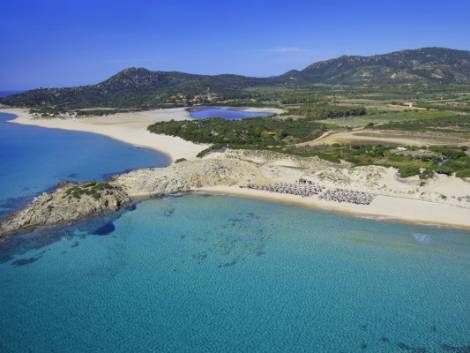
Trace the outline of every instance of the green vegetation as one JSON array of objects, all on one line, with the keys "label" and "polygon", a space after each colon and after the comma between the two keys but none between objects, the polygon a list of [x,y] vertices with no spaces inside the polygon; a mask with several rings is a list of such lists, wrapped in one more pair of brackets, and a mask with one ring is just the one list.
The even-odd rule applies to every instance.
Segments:
[{"label": "green vegetation", "polygon": [[66,112],[66,110],[60,107],[50,106],[42,106],[42,107],[30,109],[30,113],[39,115],[43,117],[50,117],[62,114]]},{"label": "green vegetation", "polygon": [[149,131],[160,134],[164,134],[174,136],[178,136],[184,139],[198,143],[208,143],[215,144],[220,147],[266,149],[272,149],[276,147],[282,147],[290,144],[302,142],[315,139],[323,133],[326,129],[322,125],[307,119],[282,119],[271,117],[265,117],[261,118],[253,118],[235,121],[231,121],[218,118],[188,121],[174,121],[157,123],[150,126]]},{"label": "green vegetation", "polygon": [[[435,48],[426,48],[370,57],[344,57],[313,64],[301,71],[293,70],[277,77],[257,78],[234,75],[196,75],[177,72],[164,72],[135,68],[126,69],[96,85],[62,89],[38,89],[2,99],[2,103],[30,107],[32,112],[45,117],[103,115],[157,108],[204,105],[227,106],[280,107],[286,112],[278,116],[232,121],[214,118],[205,120],[161,122],[148,127],[151,132],[176,136],[195,142],[212,144],[210,148],[200,153],[200,157],[213,150],[225,148],[261,149],[304,156],[315,156],[335,162],[345,160],[357,165],[378,165],[396,167],[402,177],[417,175],[424,179],[431,177],[436,173],[453,174],[462,177],[470,176],[469,155],[457,145],[470,145],[470,52]],[[424,147],[415,152],[413,147],[408,147],[406,153],[398,153],[393,146],[386,144],[397,141],[413,144],[456,144],[448,147]],[[324,141],[338,141],[345,143],[331,146],[309,146],[301,143],[313,140],[328,130],[331,134]],[[79,187],[70,193],[77,197],[86,193],[96,194],[99,189]]]},{"label": "green vegetation", "polygon": [[365,107],[345,106],[336,105],[328,104],[305,104],[298,108],[290,109],[287,114],[292,115],[304,116],[308,118],[313,120],[332,119],[340,118],[352,116],[361,116],[366,114],[367,112]]},{"label": "green vegetation", "polygon": [[137,109],[111,109],[107,108],[109,109],[92,109],[76,110],[72,112],[78,116],[78,117],[83,116],[102,116],[114,114],[119,113],[125,113],[133,111],[137,111]]},{"label": "green vegetation", "polygon": [[125,109],[103,108],[86,109],[78,110],[67,110],[62,107],[52,106],[41,106],[43,107],[31,108],[30,111],[31,114],[39,115],[42,117],[53,117],[62,116],[67,113],[70,116],[75,116],[79,117],[88,116],[102,116],[114,114],[119,113],[124,113],[132,111],[137,111],[137,109]]},{"label": "green vegetation", "polygon": [[[465,84],[470,84],[470,52],[440,48],[423,48],[367,57],[345,56],[313,64],[300,71],[292,70],[279,76],[259,78],[236,75],[199,75],[177,72],[150,71],[143,68],[127,68],[99,84],[69,88],[36,89],[1,99],[2,104],[29,107],[52,106],[67,110],[74,109],[103,107],[140,109],[157,107],[188,106],[192,104],[219,103],[228,103],[253,105],[278,102],[280,104],[312,104],[331,103],[331,98],[337,93],[354,99],[359,95],[364,99],[375,101],[411,99],[423,104],[434,104],[443,105],[438,94],[444,90],[458,102],[453,110],[468,111],[466,100],[460,100],[459,92]],[[436,90],[435,86],[443,87]],[[429,98],[435,99],[432,103]]]},{"label": "green vegetation", "polygon": [[84,195],[92,196],[95,200],[99,200],[101,196],[101,192],[108,192],[114,188],[108,183],[101,183],[89,182],[84,184],[72,187],[65,192],[69,197],[73,197],[79,199]]},{"label": "green vegetation", "polygon": [[341,127],[375,127],[380,129],[390,123],[394,123],[409,122],[418,120],[422,120],[424,125],[429,119],[448,118],[453,118],[457,116],[462,116],[452,112],[428,111],[417,111],[413,110],[401,111],[391,111],[368,108],[367,110],[367,114],[358,116],[342,117],[334,119],[321,120],[320,122]]},{"label": "green vegetation", "polygon": [[322,159],[334,162],[347,161],[356,166],[377,165],[387,167],[394,167],[398,169],[401,177],[406,177],[418,175],[423,179],[431,178],[435,173],[450,175],[454,173],[459,177],[466,177],[470,172],[470,156],[466,155],[467,148],[463,147],[459,148],[446,146],[435,146],[427,148],[407,147],[407,153],[401,153],[391,146],[377,145],[344,145],[336,144],[334,145],[310,146],[297,147],[293,146],[286,150],[287,153],[308,157],[316,156]]},{"label": "green vegetation", "polygon": [[467,101],[462,103],[457,101],[449,102],[444,104],[440,104],[431,102],[427,102],[425,101],[423,102],[417,102],[416,106],[422,108],[424,108],[430,110],[446,111],[465,112],[470,112],[470,105]]},{"label": "green vegetation", "polygon": [[308,105],[317,104],[324,104],[328,103],[328,97],[317,93],[286,93],[279,99],[281,103],[285,105],[300,104]]},{"label": "green vegetation", "polygon": [[403,165],[399,167],[399,171],[400,177],[405,178],[417,175],[421,174],[420,173],[420,169],[418,166],[411,164],[409,165]]},{"label": "green vegetation", "polygon": [[383,129],[401,130],[416,131],[436,130],[443,131],[452,132],[452,130],[459,132],[466,132],[470,131],[470,115],[450,115],[452,116],[439,117],[431,119],[422,119],[403,121],[391,122],[379,126],[376,128]]}]

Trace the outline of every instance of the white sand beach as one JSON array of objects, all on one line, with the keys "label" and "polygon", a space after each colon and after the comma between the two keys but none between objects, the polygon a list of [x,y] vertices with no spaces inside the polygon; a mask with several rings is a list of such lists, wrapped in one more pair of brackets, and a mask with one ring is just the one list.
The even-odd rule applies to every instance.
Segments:
[{"label": "white sand beach", "polygon": [[139,112],[125,113],[121,113],[105,116],[96,116],[81,118],[34,118],[26,109],[0,107],[0,111],[18,116],[10,122],[26,125],[32,125],[47,128],[53,128],[66,130],[81,131],[99,134],[137,146],[153,149],[168,155],[174,161],[182,158],[189,159],[194,158],[199,152],[207,148],[209,145],[201,144],[195,144],[177,137],[153,134],[148,131],[147,127],[153,123],[163,121],[191,119],[190,115],[184,108],[166,109]]},{"label": "white sand beach", "polygon": [[[167,154],[174,160],[184,158],[194,162],[177,164],[178,168],[161,168],[136,171],[122,175],[119,179],[131,195],[150,196],[167,192],[190,191],[196,190],[214,194],[227,194],[257,198],[278,202],[284,202],[336,212],[409,222],[466,228],[470,228],[470,182],[459,178],[439,175],[423,184],[417,177],[404,179],[399,178],[396,169],[373,166],[351,168],[349,164],[336,164],[314,158],[305,158],[271,153],[266,151],[238,151],[214,152],[200,160],[195,156],[209,145],[195,144],[176,137],[152,134],[146,130],[150,124],[161,121],[190,119],[189,113],[183,108],[155,110],[146,112],[124,113],[106,116],[82,118],[52,119],[34,118],[24,109],[0,109],[0,110],[17,115],[14,123],[69,130],[84,131],[103,135],[135,145],[154,149]],[[375,199],[371,204],[367,205],[322,200],[318,196],[305,197],[288,194],[240,188],[248,182],[261,184],[288,183],[296,183],[301,178],[307,178],[331,190],[341,188],[375,194]]]},{"label": "white sand beach", "polygon": [[[263,185],[281,183],[296,183],[300,178],[304,178],[331,190],[338,188],[374,194],[375,199],[368,205],[323,200],[317,196],[304,197],[296,195],[244,188],[237,185],[218,185],[200,188],[199,191],[215,194],[225,194],[264,199],[270,201],[291,203],[302,206],[355,215],[413,223],[427,224],[465,228],[470,228],[470,181],[452,176],[438,175],[424,183],[418,177],[406,178],[400,178],[396,169],[373,166],[351,168],[346,165],[340,166],[314,158],[280,157],[273,156],[268,153],[244,151],[227,151],[224,156],[230,159],[239,159],[255,163],[258,167],[261,177],[252,178],[253,183]],[[214,153],[212,158],[219,158]]]},{"label": "white sand beach", "polygon": [[454,227],[466,229],[470,229],[470,209],[459,206],[442,203],[399,197],[378,195],[374,201],[369,205],[360,205],[322,200],[316,197],[304,197],[295,195],[274,193],[266,191],[241,188],[238,186],[213,186],[201,188],[197,191],[205,193],[224,195],[229,195],[260,199],[272,202],[279,202],[355,216],[417,224]]}]

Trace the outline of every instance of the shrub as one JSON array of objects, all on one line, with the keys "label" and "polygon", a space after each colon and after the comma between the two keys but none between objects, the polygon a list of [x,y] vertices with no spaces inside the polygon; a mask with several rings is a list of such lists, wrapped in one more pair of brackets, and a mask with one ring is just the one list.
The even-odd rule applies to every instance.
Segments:
[{"label": "shrub", "polygon": [[424,168],[424,171],[420,173],[420,179],[428,179],[433,177],[434,175],[434,171],[431,169],[426,168],[425,170]]},{"label": "shrub", "polygon": [[456,173],[456,176],[462,178],[469,178],[470,176],[470,169],[463,169],[465,170],[461,170]]},{"label": "shrub", "polygon": [[420,173],[420,168],[416,167],[418,166],[408,165],[404,165],[399,168],[399,171],[400,177],[405,178],[417,175],[421,174]]}]

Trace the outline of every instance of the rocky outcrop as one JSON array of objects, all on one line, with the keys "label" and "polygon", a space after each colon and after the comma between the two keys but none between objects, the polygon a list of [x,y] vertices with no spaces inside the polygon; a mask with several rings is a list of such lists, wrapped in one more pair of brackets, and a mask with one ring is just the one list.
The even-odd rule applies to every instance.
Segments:
[{"label": "rocky outcrop", "polygon": [[159,168],[138,170],[118,176],[112,183],[125,190],[130,197],[134,198],[146,196],[156,196],[167,194],[190,191],[199,188],[208,186],[241,184],[256,181],[260,181],[263,177],[256,165],[249,162],[235,159],[219,158],[201,159],[181,162],[170,166],[166,168]]},{"label": "rocky outcrop", "polygon": [[11,234],[40,227],[70,223],[86,217],[102,213],[117,211],[134,199],[194,190],[201,187],[223,184],[228,185],[258,181],[263,179],[257,167],[251,163],[239,160],[217,159],[183,161],[165,168],[159,168],[138,170],[118,176],[108,183],[88,183],[80,185],[68,183],[61,185],[55,192],[44,193],[36,198],[24,209],[15,213],[0,224],[0,237]]},{"label": "rocky outcrop", "polygon": [[420,180],[399,180],[396,169],[377,166],[352,167],[347,163],[334,163],[321,160],[315,157],[298,157],[264,151],[227,150],[222,153],[215,152],[201,159],[181,161],[164,168],[158,168],[137,170],[117,176],[109,183],[63,184],[54,192],[42,194],[34,200],[23,210],[17,212],[0,224],[0,237],[25,230],[74,222],[86,217],[107,212],[115,212],[133,200],[175,193],[192,191],[201,188],[222,185],[246,185],[250,184],[263,185],[277,183],[291,183],[301,179],[305,179],[333,190],[340,188],[374,193],[387,196],[417,199],[435,202],[443,202],[461,207],[468,208],[470,197],[469,183],[455,177],[437,176],[425,183]]},{"label": "rocky outcrop", "polygon": [[34,199],[26,208],[11,215],[0,224],[0,237],[11,234],[46,226],[51,226],[73,222],[92,215],[109,212],[115,212],[131,201],[128,195],[120,187],[106,183],[88,183],[80,185],[69,183],[60,185],[54,192],[44,193]]}]

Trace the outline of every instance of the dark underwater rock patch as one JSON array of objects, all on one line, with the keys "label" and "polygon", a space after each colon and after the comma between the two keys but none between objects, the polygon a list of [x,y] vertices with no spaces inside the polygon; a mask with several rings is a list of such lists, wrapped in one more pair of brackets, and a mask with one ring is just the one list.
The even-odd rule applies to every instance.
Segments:
[{"label": "dark underwater rock patch", "polygon": [[99,227],[92,232],[93,235],[108,235],[115,231],[115,226],[113,222],[109,222],[100,227]]},{"label": "dark underwater rock patch", "polygon": [[227,262],[221,265],[218,265],[218,268],[224,268],[231,267],[236,265],[238,261],[238,259],[235,259],[229,262]]},{"label": "dark underwater rock patch", "polygon": [[130,204],[127,208],[128,211],[132,211],[131,212],[136,210],[137,209],[137,205],[134,203],[132,204]]},{"label": "dark underwater rock patch", "polygon": [[33,257],[20,259],[16,260],[11,263],[14,266],[24,266],[35,262],[41,258],[41,256],[37,257]]},{"label": "dark underwater rock patch", "polygon": [[175,208],[168,208],[164,210],[163,215],[166,217],[170,217],[174,214],[175,210]]},{"label": "dark underwater rock patch", "polygon": [[208,255],[206,252],[198,252],[200,253],[193,254],[192,257],[198,264],[200,264],[205,260],[207,259]]},{"label": "dark underwater rock patch", "polygon": [[422,347],[413,347],[409,345],[402,342],[400,342],[396,344],[400,349],[413,353],[426,353],[426,348]]},{"label": "dark underwater rock patch", "polygon": [[470,345],[462,346],[452,346],[447,344],[443,344],[441,347],[444,351],[448,352],[457,353],[470,353]]}]

